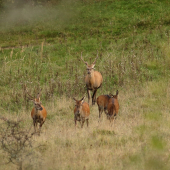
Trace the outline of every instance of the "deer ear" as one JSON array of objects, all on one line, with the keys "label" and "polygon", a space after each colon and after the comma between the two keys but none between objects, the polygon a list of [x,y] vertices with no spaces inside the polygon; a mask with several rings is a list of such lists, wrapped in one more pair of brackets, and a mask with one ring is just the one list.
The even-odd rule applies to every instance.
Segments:
[{"label": "deer ear", "polygon": [[91,68],[92,67],[93,70],[95,65],[96,64],[92,64]]},{"label": "deer ear", "polygon": [[85,96],[81,99],[81,103],[83,103],[84,102]]},{"label": "deer ear", "polygon": [[118,89],[116,92],[116,96],[117,96],[119,92],[118,93]]}]

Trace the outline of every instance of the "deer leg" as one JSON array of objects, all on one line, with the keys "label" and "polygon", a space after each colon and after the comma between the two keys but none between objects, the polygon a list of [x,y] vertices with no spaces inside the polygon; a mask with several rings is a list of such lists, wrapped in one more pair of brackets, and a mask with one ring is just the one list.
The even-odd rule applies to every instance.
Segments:
[{"label": "deer leg", "polygon": [[87,126],[88,128],[89,123],[87,118],[86,120]]},{"label": "deer leg", "polygon": [[99,112],[99,121],[100,123],[100,119],[103,111],[103,108],[99,107],[98,106]]},{"label": "deer leg", "polygon": [[112,119],[111,128],[113,124],[114,126],[115,124],[115,118],[112,118]]},{"label": "deer leg", "polygon": [[42,125],[43,125],[45,121],[43,121],[40,123],[39,130],[39,136],[40,134]]},{"label": "deer leg", "polygon": [[34,131],[36,134],[37,124],[37,123],[35,119],[33,119]]},{"label": "deer leg", "polygon": [[91,98],[90,94],[90,90],[88,89],[87,88],[88,100],[88,104],[90,104],[90,98]]},{"label": "deer leg", "polygon": [[114,117],[115,121],[117,118],[117,114],[115,112]]},{"label": "deer leg", "polygon": [[75,130],[77,126],[77,121],[75,116],[74,120],[75,122]]},{"label": "deer leg", "polygon": [[[94,102],[97,102],[96,101],[96,97],[97,91],[96,89],[94,96]],[[95,104],[96,103],[94,103],[94,104]]]},{"label": "deer leg", "polygon": [[117,117],[117,114],[115,112],[113,119],[113,124],[115,125]]},{"label": "deer leg", "polygon": [[112,118],[109,116],[108,118],[110,122],[110,126],[112,127]]},{"label": "deer leg", "polygon": [[107,108],[104,108],[104,111],[106,115],[108,115],[108,111]]},{"label": "deer leg", "polygon": [[81,126],[82,129],[85,121],[84,117],[81,121],[82,121]]},{"label": "deer leg", "polygon": [[96,95],[97,89],[95,89],[93,93],[92,100],[92,105],[95,105],[96,99]]}]

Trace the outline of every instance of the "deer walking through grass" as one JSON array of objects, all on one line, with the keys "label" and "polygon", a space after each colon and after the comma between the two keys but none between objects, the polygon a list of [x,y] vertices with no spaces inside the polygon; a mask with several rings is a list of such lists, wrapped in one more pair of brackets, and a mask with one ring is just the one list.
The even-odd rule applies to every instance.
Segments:
[{"label": "deer walking through grass", "polygon": [[47,112],[45,108],[41,103],[40,98],[40,93],[38,93],[36,98],[35,98],[28,94],[28,91],[27,93],[29,96],[29,98],[32,102],[33,100],[34,106],[34,107],[31,112],[31,116],[33,120],[34,130],[36,133],[37,131],[37,126],[39,122],[39,130],[38,134],[40,135],[42,125],[43,125],[45,121],[47,116]]},{"label": "deer walking through grass", "polygon": [[102,95],[97,98],[97,102],[99,113],[99,120],[100,120],[102,112],[104,111],[107,116],[107,117],[110,121],[111,122],[115,119],[116,119],[119,109],[118,94],[118,89],[116,92],[116,95],[108,94],[110,95]]},{"label": "deer walking through grass", "polygon": [[97,90],[101,87],[103,80],[103,78],[100,72],[96,71],[94,71],[94,67],[96,63],[96,61],[98,57],[98,53],[97,52],[97,56],[94,62],[90,65],[89,66],[88,62],[85,62],[82,57],[82,51],[81,53],[81,60],[86,64],[87,74],[85,78],[85,82],[87,90],[88,98],[88,104],[90,101],[90,97],[91,99],[90,92],[91,90],[92,92],[92,105],[95,105],[96,99],[96,94]]},{"label": "deer walking through grass", "polygon": [[87,124],[87,128],[89,124],[88,120],[89,121],[90,110],[89,105],[88,103],[84,101],[85,97],[84,96],[81,100],[77,100],[74,98],[73,98],[75,101],[76,102],[74,110],[74,114],[75,128],[77,125],[77,121],[80,121],[81,127],[82,129],[83,127],[85,120]]}]

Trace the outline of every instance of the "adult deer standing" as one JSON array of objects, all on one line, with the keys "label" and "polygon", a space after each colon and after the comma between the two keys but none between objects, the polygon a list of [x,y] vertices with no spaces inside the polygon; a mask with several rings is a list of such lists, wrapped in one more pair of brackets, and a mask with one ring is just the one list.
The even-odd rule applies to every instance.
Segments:
[{"label": "adult deer standing", "polygon": [[85,121],[86,119],[87,126],[88,128],[88,123],[90,112],[89,104],[83,100],[86,98],[84,96],[81,100],[77,100],[74,98],[73,98],[76,102],[76,104],[74,110],[74,114],[75,128],[77,125],[77,121],[80,121],[82,129]]},{"label": "adult deer standing", "polygon": [[33,120],[33,123],[35,132],[37,132],[37,125],[39,122],[39,133],[40,135],[42,125],[43,125],[45,121],[47,116],[47,112],[44,106],[41,104],[40,99],[40,93],[38,93],[36,98],[35,98],[28,94],[28,91],[27,93],[29,96],[29,98],[32,102],[33,100],[34,106],[34,107],[31,112],[31,116]]},{"label": "adult deer standing", "polygon": [[110,122],[115,119],[118,113],[119,108],[118,95],[118,89],[116,92],[116,95],[111,95],[113,94],[107,95],[102,95],[97,98],[97,101],[99,113],[99,120],[103,111],[104,111],[107,116],[107,117],[110,121]]},{"label": "adult deer standing", "polygon": [[90,92],[91,90],[93,94],[92,95],[92,105],[95,105],[96,99],[96,95],[97,89],[101,87],[103,80],[101,73],[97,71],[94,71],[94,67],[96,63],[96,61],[98,57],[98,53],[97,52],[97,56],[94,62],[90,65],[86,62],[83,60],[82,55],[82,51],[81,54],[81,60],[86,64],[87,74],[85,78],[85,80],[88,96],[88,104],[90,101],[90,97],[91,99]]}]

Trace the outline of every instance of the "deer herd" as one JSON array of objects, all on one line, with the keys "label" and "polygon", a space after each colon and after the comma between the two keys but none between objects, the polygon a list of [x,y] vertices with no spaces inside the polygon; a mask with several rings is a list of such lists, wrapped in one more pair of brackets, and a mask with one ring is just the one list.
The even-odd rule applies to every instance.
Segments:
[{"label": "deer herd", "polygon": [[[101,86],[103,82],[103,78],[100,72],[94,70],[95,65],[98,58],[98,53],[97,51],[97,56],[94,61],[91,65],[87,64],[89,63],[84,61],[82,57],[82,52],[81,55],[81,60],[85,63],[87,71],[87,74],[85,78],[85,82],[88,96],[88,102],[89,103],[85,102],[85,96],[80,100],[75,100],[77,99],[73,98],[75,101],[74,116],[75,128],[77,125],[77,121],[79,121],[81,125],[82,129],[85,121],[86,121],[88,128],[89,121],[90,109],[89,104],[90,106],[90,100],[91,98],[90,91],[92,91],[92,105],[95,105],[95,102],[97,102],[99,114],[99,123],[100,121],[101,115],[103,111],[104,111],[107,117],[110,121],[111,125],[116,118],[119,109],[118,94],[118,90],[116,91],[116,95],[108,94],[110,95],[101,95],[96,99],[96,93],[97,91]],[[47,112],[44,106],[41,104],[40,99],[40,92],[38,93],[36,98],[32,97],[28,92],[26,88],[26,91],[29,97],[28,97],[34,104],[34,106],[31,112],[31,116],[33,120],[34,130],[36,133],[37,131],[37,125],[39,122],[39,129],[38,131],[40,135],[41,128],[45,121],[47,116]]]}]

